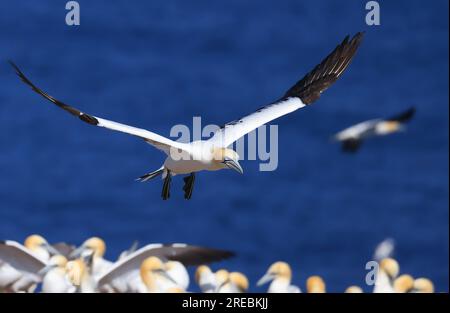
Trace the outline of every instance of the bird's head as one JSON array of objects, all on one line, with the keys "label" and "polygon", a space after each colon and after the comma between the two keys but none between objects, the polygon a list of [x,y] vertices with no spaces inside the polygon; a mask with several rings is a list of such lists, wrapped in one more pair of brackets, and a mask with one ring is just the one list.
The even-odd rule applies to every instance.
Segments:
[{"label": "bird's head", "polygon": [[153,256],[144,260],[141,265],[140,270],[140,275],[142,280],[147,287],[150,288],[153,286],[155,279],[160,278],[164,278],[176,284],[175,280],[165,271],[169,269],[164,262],[158,257]]},{"label": "bird's head", "polygon": [[99,257],[103,257],[105,253],[106,249],[106,245],[105,243],[101,238],[97,237],[92,237],[88,239],[87,239],[81,246],[71,252],[69,257],[72,258],[77,258],[83,255],[83,253],[87,251],[91,253],[93,253],[93,258]]},{"label": "bird's head", "polygon": [[61,254],[57,250],[50,245],[42,236],[34,234],[29,236],[25,239],[24,246],[30,250],[36,252],[44,250],[50,255],[54,255]]},{"label": "bird's head", "polygon": [[414,280],[414,290],[419,293],[433,293],[434,291],[434,286],[430,279],[424,278],[418,278]]},{"label": "bird's head", "polygon": [[201,278],[205,276],[205,275],[209,275],[213,273],[212,272],[210,268],[208,266],[204,265],[201,265],[197,267],[195,274],[195,282],[196,280],[197,284],[201,284],[200,283]]},{"label": "bird's head", "polygon": [[290,282],[292,276],[292,272],[290,266],[285,262],[279,261],[272,264],[266,273],[257,283],[258,287],[269,282],[275,279],[275,278],[279,278],[284,279]]},{"label": "bird's head", "polygon": [[229,275],[229,279],[241,292],[245,292],[248,290],[249,286],[249,282],[246,276],[243,274],[239,272],[231,272]]},{"label": "bird's head", "polygon": [[325,283],[321,277],[319,276],[312,276],[308,278],[306,284],[306,288],[308,293],[325,293]]},{"label": "bird's head", "polygon": [[394,281],[393,287],[394,289],[397,293],[406,293],[411,292],[414,288],[414,281],[413,277],[407,274],[404,274],[400,276]]},{"label": "bird's head", "polygon": [[398,262],[395,259],[391,258],[386,258],[382,260],[381,259],[379,267],[381,271],[385,272],[390,279],[393,280],[398,276],[399,272],[400,271]]},{"label": "bird's head", "polygon": [[220,163],[223,168],[228,168],[236,171],[241,174],[243,174],[243,170],[241,166],[238,161],[239,161],[239,156],[234,150],[226,148],[218,148],[214,147],[213,150],[213,161]]},{"label": "bird's head", "polygon": [[406,129],[405,125],[397,121],[385,121],[381,122],[376,125],[376,129],[377,133],[381,135],[385,135],[401,131],[403,131]]}]

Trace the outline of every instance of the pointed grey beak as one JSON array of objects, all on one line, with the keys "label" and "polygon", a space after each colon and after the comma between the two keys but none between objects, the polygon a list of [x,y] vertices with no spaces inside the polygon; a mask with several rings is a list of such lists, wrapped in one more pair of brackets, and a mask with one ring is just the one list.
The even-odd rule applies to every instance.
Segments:
[{"label": "pointed grey beak", "polygon": [[275,278],[274,276],[268,273],[266,274],[257,282],[257,286],[260,286],[265,284],[271,281]]},{"label": "pointed grey beak", "polygon": [[163,270],[157,270],[158,274],[159,274],[164,277],[170,281],[175,284],[178,284],[168,273]]},{"label": "pointed grey beak", "polygon": [[37,273],[37,275],[42,277],[46,275],[49,271],[57,267],[57,265],[51,264],[48,265],[44,267],[40,270]]},{"label": "pointed grey beak", "polygon": [[238,161],[229,158],[225,158],[223,162],[227,167],[238,172],[238,173],[243,174],[243,170]]},{"label": "pointed grey beak", "polygon": [[74,259],[79,258],[86,249],[86,247],[82,246],[81,246],[77,248],[72,251],[69,255],[69,259]]},{"label": "pointed grey beak", "polygon": [[45,243],[41,246],[45,249],[52,255],[61,255],[61,252],[60,252],[55,248],[49,244],[47,243]]}]

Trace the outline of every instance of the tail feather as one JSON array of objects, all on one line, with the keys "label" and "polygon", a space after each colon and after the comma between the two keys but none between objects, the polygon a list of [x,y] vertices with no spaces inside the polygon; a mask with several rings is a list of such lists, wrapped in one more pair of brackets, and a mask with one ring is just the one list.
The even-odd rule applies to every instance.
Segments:
[{"label": "tail feather", "polygon": [[137,181],[144,182],[152,179],[162,174],[164,170],[164,167],[161,167],[161,168],[155,171],[147,173],[140,177],[136,179]]}]

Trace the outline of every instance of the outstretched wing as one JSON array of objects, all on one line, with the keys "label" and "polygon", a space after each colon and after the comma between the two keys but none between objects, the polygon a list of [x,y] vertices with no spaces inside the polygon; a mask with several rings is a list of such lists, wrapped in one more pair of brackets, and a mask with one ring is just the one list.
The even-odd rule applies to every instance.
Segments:
[{"label": "outstretched wing", "polygon": [[234,253],[227,251],[183,244],[174,244],[170,245],[156,244],[150,244],[141,248],[124,258],[118,261],[105,273],[98,279],[98,286],[110,283],[115,279],[124,275],[127,275],[133,271],[139,270],[142,263],[145,259],[151,256],[155,256],[165,260],[172,260],[181,262],[186,266],[206,264],[218,261],[232,257]]},{"label": "outstretched wing", "polygon": [[189,148],[187,144],[176,142],[164,137],[150,131],[123,124],[93,116],[83,112],[56,99],[42,90],[32,83],[14,63],[10,61],[9,63],[11,64],[22,81],[31,87],[33,91],[39,94],[59,107],[82,120],[82,121],[92,125],[102,127],[140,137],[150,144],[163,151],[169,154],[171,148],[187,151]]},{"label": "outstretched wing", "polygon": [[14,241],[7,240],[5,241],[0,241],[0,261],[7,263],[13,267],[17,270],[22,272],[36,273],[47,265],[47,262],[36,255],[19,243]]},{"label": "outstretched wing", "polygon": [[386,119],[385,120],[385,121],[389,121],[403,123],[407,122],[414,116],[415,112],[416,111],[414,107],[412,107],[407,110],[401,113]]},{"label": "outstretched wing", "polygon": [[315,68],[289,89],[281,99],[273,103],[259,109],[255,112],[240,119],[227,124],[217,131],[211,139],[217,144],[225,147],[257,128],[277,118],[292,112],[307,105],[311,104],[319,98],[322,92],[331,86],[341,75],[349,65],[357,50],[363,38],[363,33],[358,33],[350,40],[348,36],[319,64]]}]

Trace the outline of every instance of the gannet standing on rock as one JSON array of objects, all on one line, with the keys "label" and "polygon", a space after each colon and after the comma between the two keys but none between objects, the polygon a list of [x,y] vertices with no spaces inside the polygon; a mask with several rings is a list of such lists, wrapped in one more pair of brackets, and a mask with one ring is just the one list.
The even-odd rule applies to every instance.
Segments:
[{"label": "gannet standing on rock", "polygon": [[69,256],[71,258],[76,258],[80,257],[85,253],[93,255],[92,263],[93,261],[92,268],[92,275],[96,278],[108,270],[113,264],[112,262],[107,260],[103,258],[106,251],[106,244],[101,238],[97,237],[91,237],[84,242],[81,246],[71,252]]},{"label": "gannet standing on rock", "polygon": [[217,287],[217,281],[216,276],[208,266],[204,265],[200,265],[196,270],[195,275],[195,280],[198,285],[200,289],[203,293],[212,293],[216,291]]},{"label": "gannet standing on rock", "polygon": [[398,262],[392,258],[385,258],[379,262],[379,267],[378,272],[376,276],[375,285],[373,292],[376,293],[395,293],[393,284],[398,275],[400,270]]},{"label": "gannet standing on rock", "polygon": [[73,293],[76,291],[76,287],[72,284],[66,274],[66,269],[67,259],[62,255],[55,255],[51,257],[49,262],[47,266],[38,273],[44,276],[42,280],[42,293]]},{"label": "gannet standing on rock", "polygon": [[268,291],[270,293],[297,293],[301,292],[300,288],[291,284],[292,272],[290,266],[285,262],[278,261],[272,264],[265,275],[257,282],[257,286],[260,286],[269,282],[271,282]]},{"label": "gannet standing on rock", "polygon": [[167,272],[167,267],[162,260],[157,257],[152,256],[144,260],[141,265],[140,270],[140,276],[145,288],[143,291],[141,288],[141,292],[149,292],[153,293],[158,292],[167,292],[174,288],[184,289],[180,286],[179,286],[172,276]]},{"label": "gannet standing on rock", "polygon": [[388,135],[394,133],[404,130],[407,122],[414,116],[415,108],[411,108],[406,111],[390,118],[382,119],[374,119],[362,122],[345,129],[336,134],[332,139],[336,140],[342,144],[342,150],[348,152],[356,152],[359,148],[364,140],[372,137]]},{"label": "gannet standing on rock", "polygon": [[217,283],[215,292],[220,293],[243,293],[248,290],[249,284],[247,277],[243,274],[239,272],[229,272],[224,269],[219,269],[215,274]]},{"label": "gannet standing on rock", "polygon": [[239,163],[239,156],[234,150],[227,148],[240,138],[261,126],[275,119],[311,104],[318,100],[321,94],[337,80],[349,65],[355,54],[363,38],[363,33],[357,33],[351,40],[348,36],[319,64],[292,87],[278,100],[259,109],[255,112],[244,117],[226,124],[215,133],[213,137],[208,140],[200,140],[187,143],[176,142],[152,132],[101,118],[85,113],[54,98],[34,85],[20,70],[14,63],[10,62],[23,82],[30,86],[34,91],[61,108],[88,124],[126,133],[141,138],[150,144],[163,151],[167,156],[163,164],[158,170],[141,176],[138,180],[145,181],[161,175],[164,180],[162,192],[162,199],[169,199],[170,193],[171,177],[178,174],[187,174],[183,188],[185,199],[191,199],[195,178],[195,173],[203,170],[214,171],[225,169],[232,169],[242,174],[243,170]]},{"label": "gannet standing on rock", "polygon": [[9,292],[33,292],[42,278],[37,273],[46,266],[51,254],[59,254],[42,236],[36,235],[32,235],[27,237],[23,245],[15,241],[5,240],[7,241],[0,241],[0,291]]}]

